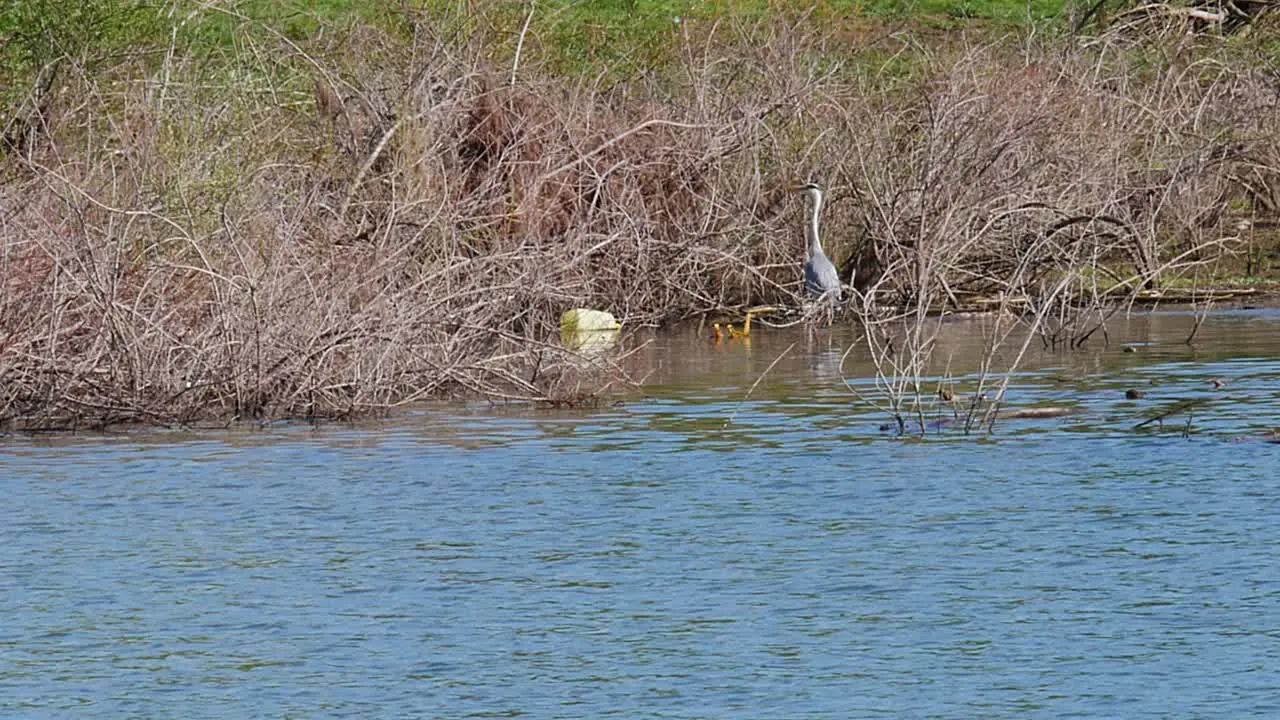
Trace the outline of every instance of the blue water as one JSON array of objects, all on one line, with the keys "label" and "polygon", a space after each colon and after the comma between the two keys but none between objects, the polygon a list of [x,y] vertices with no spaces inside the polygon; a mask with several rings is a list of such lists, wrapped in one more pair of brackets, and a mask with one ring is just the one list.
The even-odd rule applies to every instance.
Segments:
[{"label": "blue water", "polygon": [[[988,439],[946,433],[920,441],[885,434],[876,410],[854,406],[829,372],[806,373],[807,359],[744,402],[746,383],[668,389],[620,408],[573,414],[475,409],[432,410],[376,427],[285,428],[217,434],[144,433],[113,437],[0,438],[0,718],[465,718],[1274,718],[1280,712],[1280,445],[1247,441],[1280,418],[1280,361],[1247,355],[1206,361],[1161,359],[1067,382],[1056,369],[1026,376],[1014,388],[1034,402],[1071,399],[1078,416],[1009,424]],[[1154,410],[1200,396],[1207,402],[1163,425],[1133,428]],[[1137,383],[1155,396],[1128,403],[1119,389]],[[1231,383],[1215,392],[1204,381],[1212,376]]]}]

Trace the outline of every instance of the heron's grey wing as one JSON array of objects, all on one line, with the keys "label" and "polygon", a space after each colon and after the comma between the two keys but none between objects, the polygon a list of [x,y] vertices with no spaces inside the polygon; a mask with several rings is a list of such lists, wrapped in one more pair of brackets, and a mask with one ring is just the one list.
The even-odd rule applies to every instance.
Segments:
[{"label": "heron's grey wing", "polygon": [[821,296],[833,291],[838,300],[841,294],[841,288],[837,270],[829,259],[823,254],[816,255],[805,263],[804,269],[806,290],[812,295]]},{"label": "heron's grey wing", "polygon": [[804,275],[806,291],[811,295],[819,295],[822,293],[821,284],[813,260],[809,260],[804,265]]}]

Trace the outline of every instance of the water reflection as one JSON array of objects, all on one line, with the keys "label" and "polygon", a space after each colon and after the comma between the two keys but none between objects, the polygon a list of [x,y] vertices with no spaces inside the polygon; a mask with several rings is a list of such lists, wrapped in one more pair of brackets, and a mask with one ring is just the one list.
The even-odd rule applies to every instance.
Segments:
[{"label": "water reflection", "polygon": [[[1280,346],[1275,330],[1280,322],[1280,309],[1217,311],[1198,327],[1195,312],[1137,313],[1113,317],[1105,334],[1099,333],[1082,349],[1070,351],[1047,350],[1035,339],[1019,369],[1030,371],[1058,370],[1076,376],[1111,372],[1161,361],[1211,362],[1233,358],[1275,355]],[[716,345],[694,326],[675,333],[633,336],[632,343],[647,343],[635,357],[633,369],[660,385],[711,384],[713,377],[738,387],[749,376],[748,385],[788,347],[793,348],[774,369],[780,377],[840,377],[840,359],[851,348],[843,367],[844,377],[871,377],[875,368],[857,327],[837,326],[812,332],[758,328],[748,342],[736,341]],[[942,320],[938,335],[938,349],[934,352],[935,371],[961,375],[979,371],[993,320],[988,315]],[[996,370],[1008,367],[1021,341],[1016,335],[996,357]],[[1194,343],[1185,342],[1194,332]]]},{"label": "water reflection", "polygon": [[[1060,405],[1081,410],[1079,415],[1043,423],[1021,423],[1031,427],[1067,427],[1101,432],[1126,429],[1172,404],[1193,400],[1201,421],[1193,426],[1199,431],[1246,432],[1266,427],[1274,416],[1276,366],[1269,359],[1280,354],[1280,310],[1218,312],[1197,328],[1198,317],[1192,312],[1135,314],[1113,320],[1107,334],[1083,349],[1066,352],[1047,350],[1035,341],[1012,381],[1008,402],[1016,406]],[[735,425],[765,427],[775,442],[793,429],[786,419],[803,418],[802,429],[843,427],[848,438],[878,429],[885,416],[871,358],[856,329],[836,327],[813,332],[761,329],[746,342],[714,344],[695,330],[643,339],[649,344],[633,358],[633,370],[650,378],[646,391],[651,398],[674,401],[679,409],[670,420],[693,433],[719,431],[732,415]],[[943,321],[930,375],[924,378],[923,391],[929,399],[942,387],[961,396],[978,388],[991,318],[979,317]],[[1012,341],[1007,349],[997,353],[985,383],[988,393],[1017,352],[1017,345]],[[665,422],[658,403],[656,412],[634,409],[613,421],[642,418],[647,422]],[[936,401],[930,409],[936,416],[953,412],[946,402]],[[1136,402],[1124,394],[1136,388],[1142,397]],[[697,414],[689,408],[711,405]],[[1194,329],[1195,342],[1185,342]],[[740,433],[737,442],[751,441]]]}]

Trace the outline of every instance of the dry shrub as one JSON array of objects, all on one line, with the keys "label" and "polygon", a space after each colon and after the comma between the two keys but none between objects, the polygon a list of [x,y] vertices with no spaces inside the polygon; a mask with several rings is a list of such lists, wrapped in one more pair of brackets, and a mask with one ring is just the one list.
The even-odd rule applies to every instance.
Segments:
[{"label": "dry shrub", "polygon": [[883,403],[904,428],[906,414],[922,412],[931,394],[921,379],[932,373],[938,326],[927,321],[928,311],[965,306],[997,310],[999,320],[989,327],[987,361],[975,397],[981,396],[990,373],[1004,373],[993,405],[972,408],[967,427],[989,426],[1011,376],[1036,336],[1049,348],[1077,347],[1105,329],[1107,319],[1142,292],[1215,265],[1240,249],[1240,211],[1274,216],[1270,198],[1276,187],[1274,149],[1280,138],[1272,79],[1259,69],[1199,55],[1149,64],[1108,45],[1070,53],[1029,52],[1010,70],[1008,49],[980,48],[965,53],[900,102],[845,116],[852,149],[839,165],[859,201],[861,230],[874,263],[861,262],[862,317],[879,371]]},{"label": "dry shrub", "polygon": [[[346,39],[340,55],[283,41],[291,55],[276,62],[277,48],[250,48],[255,65],[213,77],[191,60],[97,78],[67,63],[56,95],[76,99],[44,117],[40,140],[9,156],[0,201],[5,225],[0,323],[0,421],[36,428],[126,423],[184,424],[287,417],[344,417],[385,410],[426,398],[460,396],[579,404],[592,401],[625,377],[610,361],[581,358],[561,347],[555,333],[558,314],[576,305],[610,308],[632,323],[661,321],[727,305],[793,297],[789,272],[795,253],[775,206],[756,218],[761,183],[753,157],[772,109],[681,102],[665,106],[627,93],[530,74],[511,84],[471,46],[451,46],[423,25],[410,48],[362,28]],[[690,80],[705,90],[709,76]]]},{"label": "dry shrub", "polygon": [[[668,322],[722,307],[756,303],[799,304],[800,208],[781,188],[813,176],[833,187],[826,237],[835,257],[857,265],[868,308],[885,304],[924,310],[977,293],[1030,300],[1105,296],[1098,279],[1110,271],[1131,292],[1220,247],[1226,202],[1246,187],[1253,198],[1273,197],[1274,126],[1239,99],[1267,97],[1261,77],[1203,60],[1146,71],[1116,53],[986,48],[922,59],[921,79],[891,93],[830,62],[823,36],[763,25],[686,35],[679,72],[622,83],[550,76],[529,59],[518,67],[495,64],[483,45],[441,37],[420,21],[410,42],[360,28],[329,45],[247,46],[244,64],[217,72],[181,57],[98,76],[66,64],[21,152],[8,150],[0,193],[0,421],[35,427],[347,416],[383,411],[425,398],[473,396],[565,403],[588,401],[624,378],[608,360],[589,361],[561,348],[554,334],[559,313],[576,305],[609,309],[635,324]],[[917,332],[916,353],[926,352],[928,337]]]},{"label": "dry shrub", "polygon": [[1039,56],[1011,73],[998,53],[981,49],[966,56],[905,107],[892,114],[874,113],[861,118],[856,157],[847,165],[862,202],[867,235],[876,241],[887,284],[878,290],[903,295],[920,294],[923,283],[935,284],[952,299],[961,292],[1027,292],[1044,279],[1086,265],[1105,273],[1126,265],[1133,277],[1114,278],[1127,288],[1156,284],[1167,271],[1171,252],[1182,261],[1221,246],[1231,201],[1247,197],[1241,174],[1258,175],[1278,135],[1273,112],[1240,102],[1240,96],[1268,91],[1265,77],[1212,62],[1159,69],[1152,78],[1102,55]]}]

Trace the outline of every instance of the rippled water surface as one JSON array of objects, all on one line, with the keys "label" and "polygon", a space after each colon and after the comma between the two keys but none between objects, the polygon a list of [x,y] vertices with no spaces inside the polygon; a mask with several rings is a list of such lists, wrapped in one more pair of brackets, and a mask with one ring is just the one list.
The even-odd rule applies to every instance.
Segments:
[{"label": "rippled water surface", "polygon": [[[606,410],[574,413],[467,407],[430,409],[383,425],[208,434],[149,433],[107,437],[0,437],[0,718],[470,717],[659,718],[1275,718],[1280,710],[1280,446],[1262,440],[1280,421],[1280,312],[1218,312],[1186,345],[1192,315],[1137,316],[1117,325],[1108,347],[1068,354],[1034,353],[1007,394],[1013,406],[1061,406],[1074,412],[1058,419],[1002,420],[986,438],[945,428],[920,441],[886,432],[868,367],[851,334],[762,331],[751,341],[713,346],[694,333],[656,339],[632,359],[649,375],[646,396]],[[960,389],[976,381],[975,326],[955,323],[939,352]]]}]

